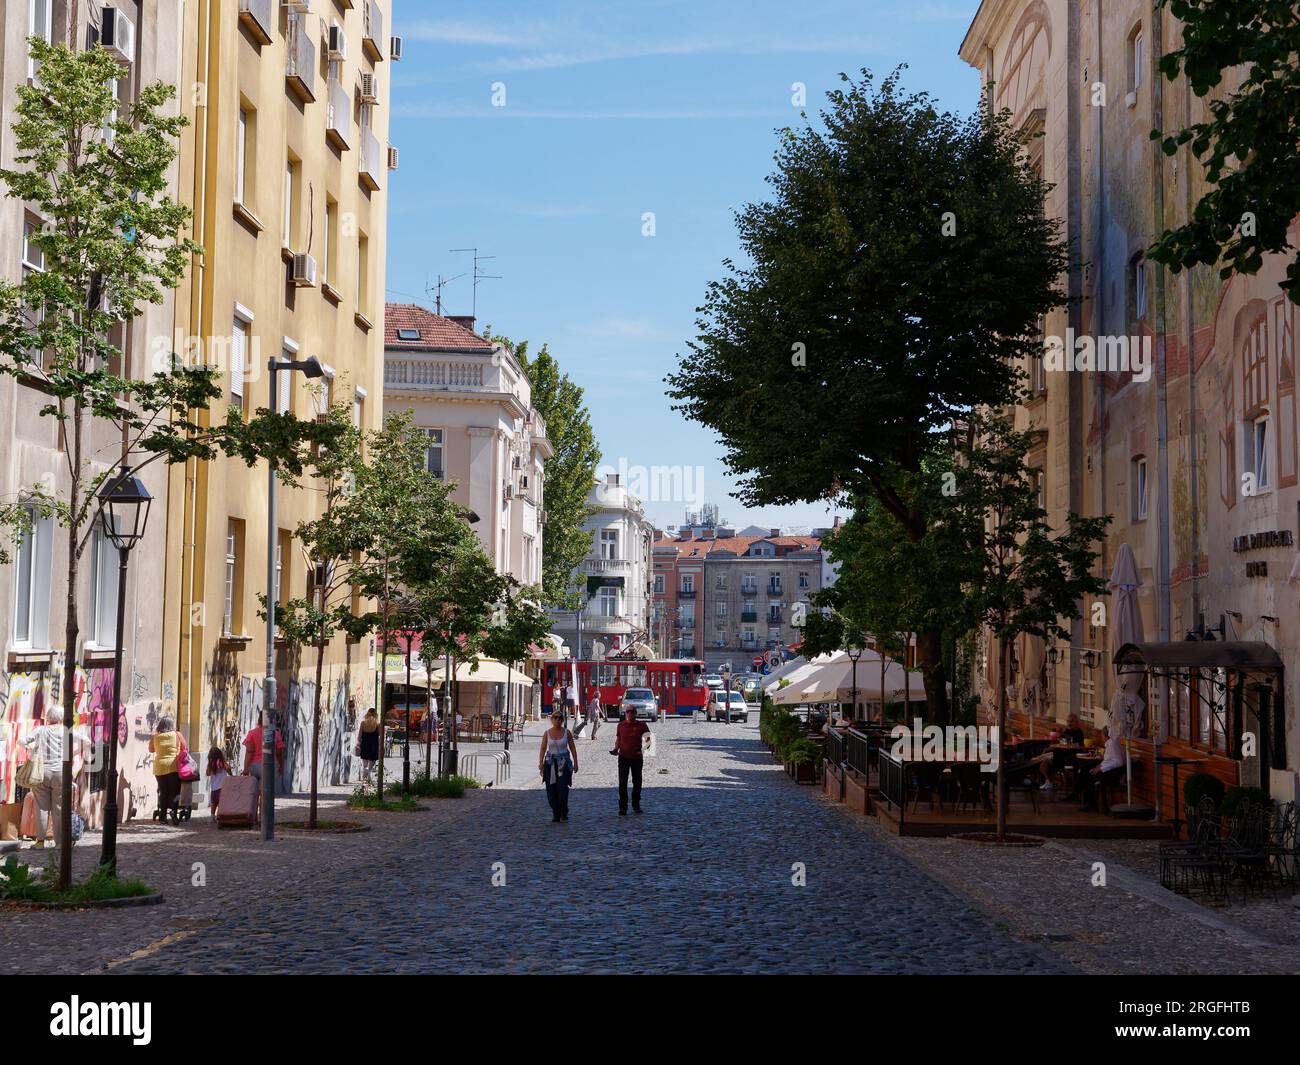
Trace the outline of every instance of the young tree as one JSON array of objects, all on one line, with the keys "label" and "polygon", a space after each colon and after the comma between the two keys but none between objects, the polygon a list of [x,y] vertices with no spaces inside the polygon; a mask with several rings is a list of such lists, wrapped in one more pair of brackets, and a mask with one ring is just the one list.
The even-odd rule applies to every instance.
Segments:
[{"label": "young tree", "polygon": [[[754,506],[870,494],[896,519],[908,541],[923,541],[934,516],[905,491],[949,426],[967,410],[1011,400],[1021,359],[1041,351],[1040,319],[1062,299],[1057,282],[1068,261],[1058,225],[1041,210],[1046,187],[1029,165],[1006,117],[982,111],[964,119],[937,110],[928,96],[902,92],[897,71],[876,87],[866,71],[832,94],[822,127],[784,132],[776,157],[772,202],[749,205],[737,215],[740,243],[750,265],[726,263],[728,275],[711,284],[697,324],[699,334],[668,384],[680,411],[717,431],[728,451],[727,464],[741,479],[741,499]],[[932,721],[946,723],[948,713],[940,629],[934,625],[918,629],[918,652]]]},{"label": "young tree", "polygon": [[[988,413],[970,418],[970,434],[954,468],[956,493],[949,500],[946,541],[965,544],[962,586],[969,605],[963,614],[990,628],[1000,647],[998,714],[999,743],[1005,735],[1011,646],[1020,634],[1068,640],[1070,631],[1061,622],[1078,617],[1081,597],[1104,593],[1105,579],[1093,573],[1098,555],[1096,548],[1111,518],[1067,516],[1066,528],[1054,534],[1038,501],[1037,485],[1025,461],[1031,435],[1015,431],[1004,414]],[[997,772],[997,834],[1005,839],[1007,810],[1007,765],[1000,757]]]},{"label": "young tree", "polygon": [[[372,544],[373,527],[363,522],[355,486],[362,468],[360,431],[353,427],[349,408],[337,404],[327,414],[338,435],[335,445],[316,459],[315,470],[325,511],[317,519],[299,523],[295,535],[307,557],[311,577],[307,599],[293,599],[276,609],[276,623],[281,634],[293,647],[314,646],[316,654],[313,703],[308,828],[317,827],[319,740],[324,658],[328,645],[341,630],[356,639],[370,631],[367,617],[354,615],[355,568]],[[261,595],[263,614],[265,619],[266,596]]]},{"label": "young tree", "polygon": [[1157,8],[1167,8],[1182,24],[1182,46],[1159,57],[1160,70],[1171,82],[1185,75],[1198,99],[1216,94],[1208,103],[1208,117],[1170,136],[1152,132],[1170,157],[1188,142],[1210,185],[1186,223],[1161,235],[1147,254],[1176,271],[1202,264],[1221,265],[1221,276],[1258,273],[1265,254],[1291,254],[1283,287],[1292,302],[1300,303],[1300,252],[1288,240],[1288,230],[1300,212],[1300,31],[1300,9],[1293,0],[1158,0]]},{"label": "young tree", "polygon": [[[252,462],[268,458],[288,480],[301,474],[315,444],[329,444],[332,435],[322,427],[262,410],[247,424],[233,411],[224,424],[202,425],[197,417],[221,392],[212,369],[178,365],[174,354],[158,361],[143,379],[128,379],[120,365],[121,351],[108,339],[118,323],[131,323],[144,305],[163,303],[165,290],[176,286],[197,245],[179,236],[190,214],[168,194],[168,173],[185,118],[170,111],[174,88],[160,83],[142,86],[134,100],[119,104],[110,87],[129,72],[101,48],[78,52],[31,37],[29,47],[41,70],[35,84],[19,86],[14,130],[16,168],[0,170],[8,195],[29,204],[45,223],[29,237],[45,264],[18,283],[0,282],[0,372],[49,397],[39,414],[57,421],[66,467],[66,484],[32,484],[19,499],[0,502],[0,522],[20,531],[30,506],[55,518],[67,534],[66,613],[62,698],[67,726],[73,724],[79,628],[78,583],[81,559],[98,517],[97,491],[117,461],[134,467],[212,458],[221,451]],[[58,884],[65,889],[71,882],[71,747],[65,744]],[[100,451],[96,440],[113,441]]]},{"label": "young tree", "polygon": [[593,511],[588,500],[601,454],[592,429],[583,390],[563,371],[545,343],[532,360],[528,356],[529,341],[514,343],[503,337],[491,338],[512,348],[532,386],[532,403],[546,423],[547,437],[555,453],[546,463],[543,476],[544,498],[547,518],[542,547],[542,601],[552,608],[574,610],[585,602],[579,589],[574,584],[574,572],[591,550],[591,535],[584,523]]}]

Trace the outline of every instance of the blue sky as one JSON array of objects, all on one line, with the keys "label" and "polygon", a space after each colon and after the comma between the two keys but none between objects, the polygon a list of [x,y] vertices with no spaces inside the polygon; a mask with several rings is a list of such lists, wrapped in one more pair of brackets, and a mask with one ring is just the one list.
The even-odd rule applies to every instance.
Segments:
[{"label": "blue sky", "polygon": [[[610,467],[703,467],[702,498],[738,525],[807,526],[829,523],[827,507],[806,505],[745,510],[735,501],[715,434],[672,411],[661,384],[693,333],[694,311],[725,258],[738,252],[731,210],[765,195],[778,127],[801,124],[791,86],[804,83],[811,117],[841,73],[867,67],[881,75],[906,61],[908,87],[927,89],[947,108],[967,112],[977,100],[978,78],[955,54],[977,5],[976,0],[693,0],[570,0],[554,3],[509,0],[396,1],[393,32],[404,36],[405,56],[393,69],[391,141],[401,150],[401,169],[391,175],[387,276],[388,300],[433,303],[426,290],[438,277],[470,273],[470,256],[449,250],[477,246],[487,259],[478,293],[478,321],[505,335],[548,345],[587,396],[598,441]],[[443,288],[443,313],[471,313],[469,275]],[[649,499],[646,510],[659,525],[681,521],[684,501]],[[655,236],[643,236],[643,215],[654,212]]]}]

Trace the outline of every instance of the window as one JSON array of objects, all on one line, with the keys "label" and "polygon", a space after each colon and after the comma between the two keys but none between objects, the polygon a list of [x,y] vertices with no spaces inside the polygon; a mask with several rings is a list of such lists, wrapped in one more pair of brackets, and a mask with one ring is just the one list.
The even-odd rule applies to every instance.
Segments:
[{"label": "window", "polygon": [[[54,0],[30,0],[29,5],[31,36],[40,37],[45,43],[53,43],[53,16]],[[34,80],[38,77],[39,62],[29,56],[28,63],[28,78]]]},{"label": "window", "polygon": [[237,311],[233,318],[230,355],[230,406],[244,409],[244,385],[248,362],[248,344],[250,319]]},{"label": "window", "polygon": [[[1144,36],[1140,25],[1130,33],[1128,53],[1128,92],[1134,96],[1142,84],[1144,61]],[[1130,105],[1136,100],[1130,100]]]},{"label": "window", "polygon": [[727,587],[727,581],[726,574],[720,573],[715,576],[715,588],[720,591],[725,591]]},{"label": "window", "polygon": [[222,635],[236,635],[242,631],[242,593],[243,575],[242,566],[244,531],[244,522],[238,519],[228,519],[226,549],[222,631]]},{"label": "window", "polygon": [[769,591],[773,593],[780,593],[782,588],[782,583],[780,571],[772,571],[769,575]]},{"label": "window", "polygon": [[1147,516],[1147,463],[1144,457],[1139,456],[1132,460],[1132,521],[1144,521]]},{"label": "window", "polygon": [[684,593],[694,593],[695,588],[693,575],[682,575],[680,589]]},{"label": "window", "polygon": [[255,188],[255,168],[256,130],[255,111],[250,107],[243,105],[239,109],[235,148],[235,181],[234,198],[236,203],[250,210],[252,209],[252,195]]},{"label": "window", "polygon": [[[278,413],[292,413],[293,407],[293,382],[294,372],[287,369],[277,370],[276,391],[276,409]],[[293,361],[297,360],[299,352],[297,343],[286,337],[282,344],[282,352],[281,356],[283,360]]]},{"label": "window", "polygon": [[440,428],[429,428],[425,430],[427,439],[426,456],[426,471],[439,480],[445,479],[444,451],[444,430]]},{"label": "window", "polygon": [[756,591],[756,575],[752,573],[747,573],[742,576],[742,592],[752,592]]},{"label": "window", "polygon": [[607,529],[600,532],[600,558],[604,560],[615,560],[619,558],[618,547],[618,539],[619,535],[617,529]]},{"label": "window", "polygon": [[278,606],[283,606],[287,600],[290,588],[291,572],[291,533],[282,529],[278,531],[275,559],[274,599]]},{"label": "window", "polygon": [[25,507],[24,520],[25,527],[14,554],[16,572],[14,584],[15,598],[13,627],[15,644],[24,647],[43,647],[47,639],[48,607],[50,590],[51,546],[52,527],[50,519],[40,517],[35,507]]},{"label": "window", "polygon": [[654,594],[663,594],[665,591],[665,585],[664,574],[661,573],[654,576]]},{"label": "window", "polygon": [[364,431],[365,405],[366,394],[363,390],[358,390],[354,393],[353,410],[353,427],[358,430]]},{"label": "window", "polygon": [[725,601],[716,603],[716,615],[720,618],[726,618],[728,615],[729,605]]},{"label": "window", "polygon": [[618,616],[618,589],[613,587],[602,587],[599,591],[599,612],[601,617],[610,618]]},{"label": "window", "polygon": [[808,571],[799,571],[798,576],[798,587],[801,589],[807,589],[810,585],[810,576]]},{"label": "window", "polygon": [[100,526],[93,533],[90,547],[91,563],[91,598],[89,642],[98,649],[114,648],[116,644],[116,616],[118,592],[118,552]]},{"label": "window", "polygon": [[725,646],[727,633],[725,627],[718,627],[717,629],[716,642],[717,646]]},{"label": "window", "polygon": [[337,202],[327,197],[325,215],[325,222],[323,236],[324,241],[321,268],[322,283],[332,285],[336,275],[336,266],[334,260],[337,244],[338,208]]},{"label": "window", "polygon": [[769,605],[769,623],[779,623],[782,619],[782,604],[779,602],[771,602]]},{"label": "window", "polygon": [[[21,268],[22,276],[24,280],[34,273],[43,272],[45,268],[44,252],[36,239],[40,233],[41,225],[39,219],[30,216],[24,220]],[[35,330],[44,318],[44,307],[28,307],[26,326]],[[39,351],[33,348],[24,353],[34,362],[39,361]]]},{"label": "window", "polygon": [[1248,472],[1253,473],[1255,477],[1255,491],[1259,492],[1270,488],[1271,474],[1268,461],[1268,417],[1265,413],[1247,422],[1247,459],[1250,464]]},{"label": "window", "polygon": [[298,163],[291,157],[287,160],[284,176],[283,203],[282,246],[291,249],[296,246],[298,234],[295,206],[298,201],[297,191],[298,179]]},{"label": "window", "polygon": [[1140,320],[1147,315],[1147,285],[1145,260],[1139,255],[1133,262],[1133,282],[1135,317]]},{"label": "window", "polygon": [[357,306],[358,312],[368,317],[367,312],[369,308],[369,260],[368,237],[363,233],[359,233],[358,238],[357,263]]}]

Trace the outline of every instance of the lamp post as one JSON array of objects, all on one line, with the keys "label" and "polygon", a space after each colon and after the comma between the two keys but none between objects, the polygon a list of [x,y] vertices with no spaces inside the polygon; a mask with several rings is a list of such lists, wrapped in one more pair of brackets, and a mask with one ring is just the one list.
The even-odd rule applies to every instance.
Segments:
[{"label": "lamp post", "polygon": [[[274,818],[276,729],[275,714],[276,691],[275,668],[275,620],[277,603],[275,593],[277,524],[276,503],[276,468],[274,462],[268,462],[267,541],[266,669],[263,700],[262,731],[262,840],[274,841]],[[315,355],[303,361],[273,357],[268,360],[270,409],[278,411],[277,373],[299,371],[310,380],[324,376],[324,369]]]},{"label": "lamp post", "polygon": [[132,474],[130,467],[123,463],[116,477],[106,481],[99,494],[103,532],[119,550],[119,562],[113,691],[107,731],[108,763],[105,773],[105,802],[100,865],[116,874],[116,832],[118,816],[117,795],[117,740],[124,652],[124,622],[127,566],[130,551],[143,537],[152,498],[142,482]]},{"label": "lamp post", "polygon": [[[857,701],[857,687],[856,674],[858,662],[862,656],[864,649],[855,641],[850,643],[846,650],[852,664],[852,716],[851,721],[856,721]],[[883,689],[882,691],[882,702],[883,700]]]},{"label": "lamp post", "polygon": [[730,706],[730,700],[732,673],[729,663],[722,667],[721,674],[725,688],[724,715],[724,722],[729,725],[731,713]]}]

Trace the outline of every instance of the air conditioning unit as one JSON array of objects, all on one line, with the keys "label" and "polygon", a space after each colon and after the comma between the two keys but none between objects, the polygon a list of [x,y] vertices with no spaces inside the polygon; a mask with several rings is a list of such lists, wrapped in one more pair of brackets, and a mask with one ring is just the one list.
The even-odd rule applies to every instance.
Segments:
[{"label": "air conditioning unit", "polygon": [[364,104],[378,104],[378,86],[376,76],[370,73],[362,73],[360,77],[359,99]]},{"label": "air conditioning unit", "polygon": [[391,171],[398,171],[399,161],[399,149],[390,145],[387,150],[387,169]]},{"label": "air conditioning unit", "polygon": [[346,36],[342,27],[335,23],[328,28],[327,49],[328,58],[332,60],[346,60]]},{"label": "air conditioning unit", "polygon": [[113,6],[105,6],[102,10],[102,22],[100,44],[116,58],[123,62],[132,63],[134,55],[134,25],[122,10]]},{"label": "air conditioning unit", "polygon": [[293,256],[291,272],[291,282],[296,287],[315,287],[317,283],[317,272],[316,261],[312,255],[305,253],[298,253]]},{"label": "air conditioning unit", "polygon": [[403,42],[401,36],[392,36],[390,39],[390,59],[394,61],[400,61],[402,58],[402,52]]}]

